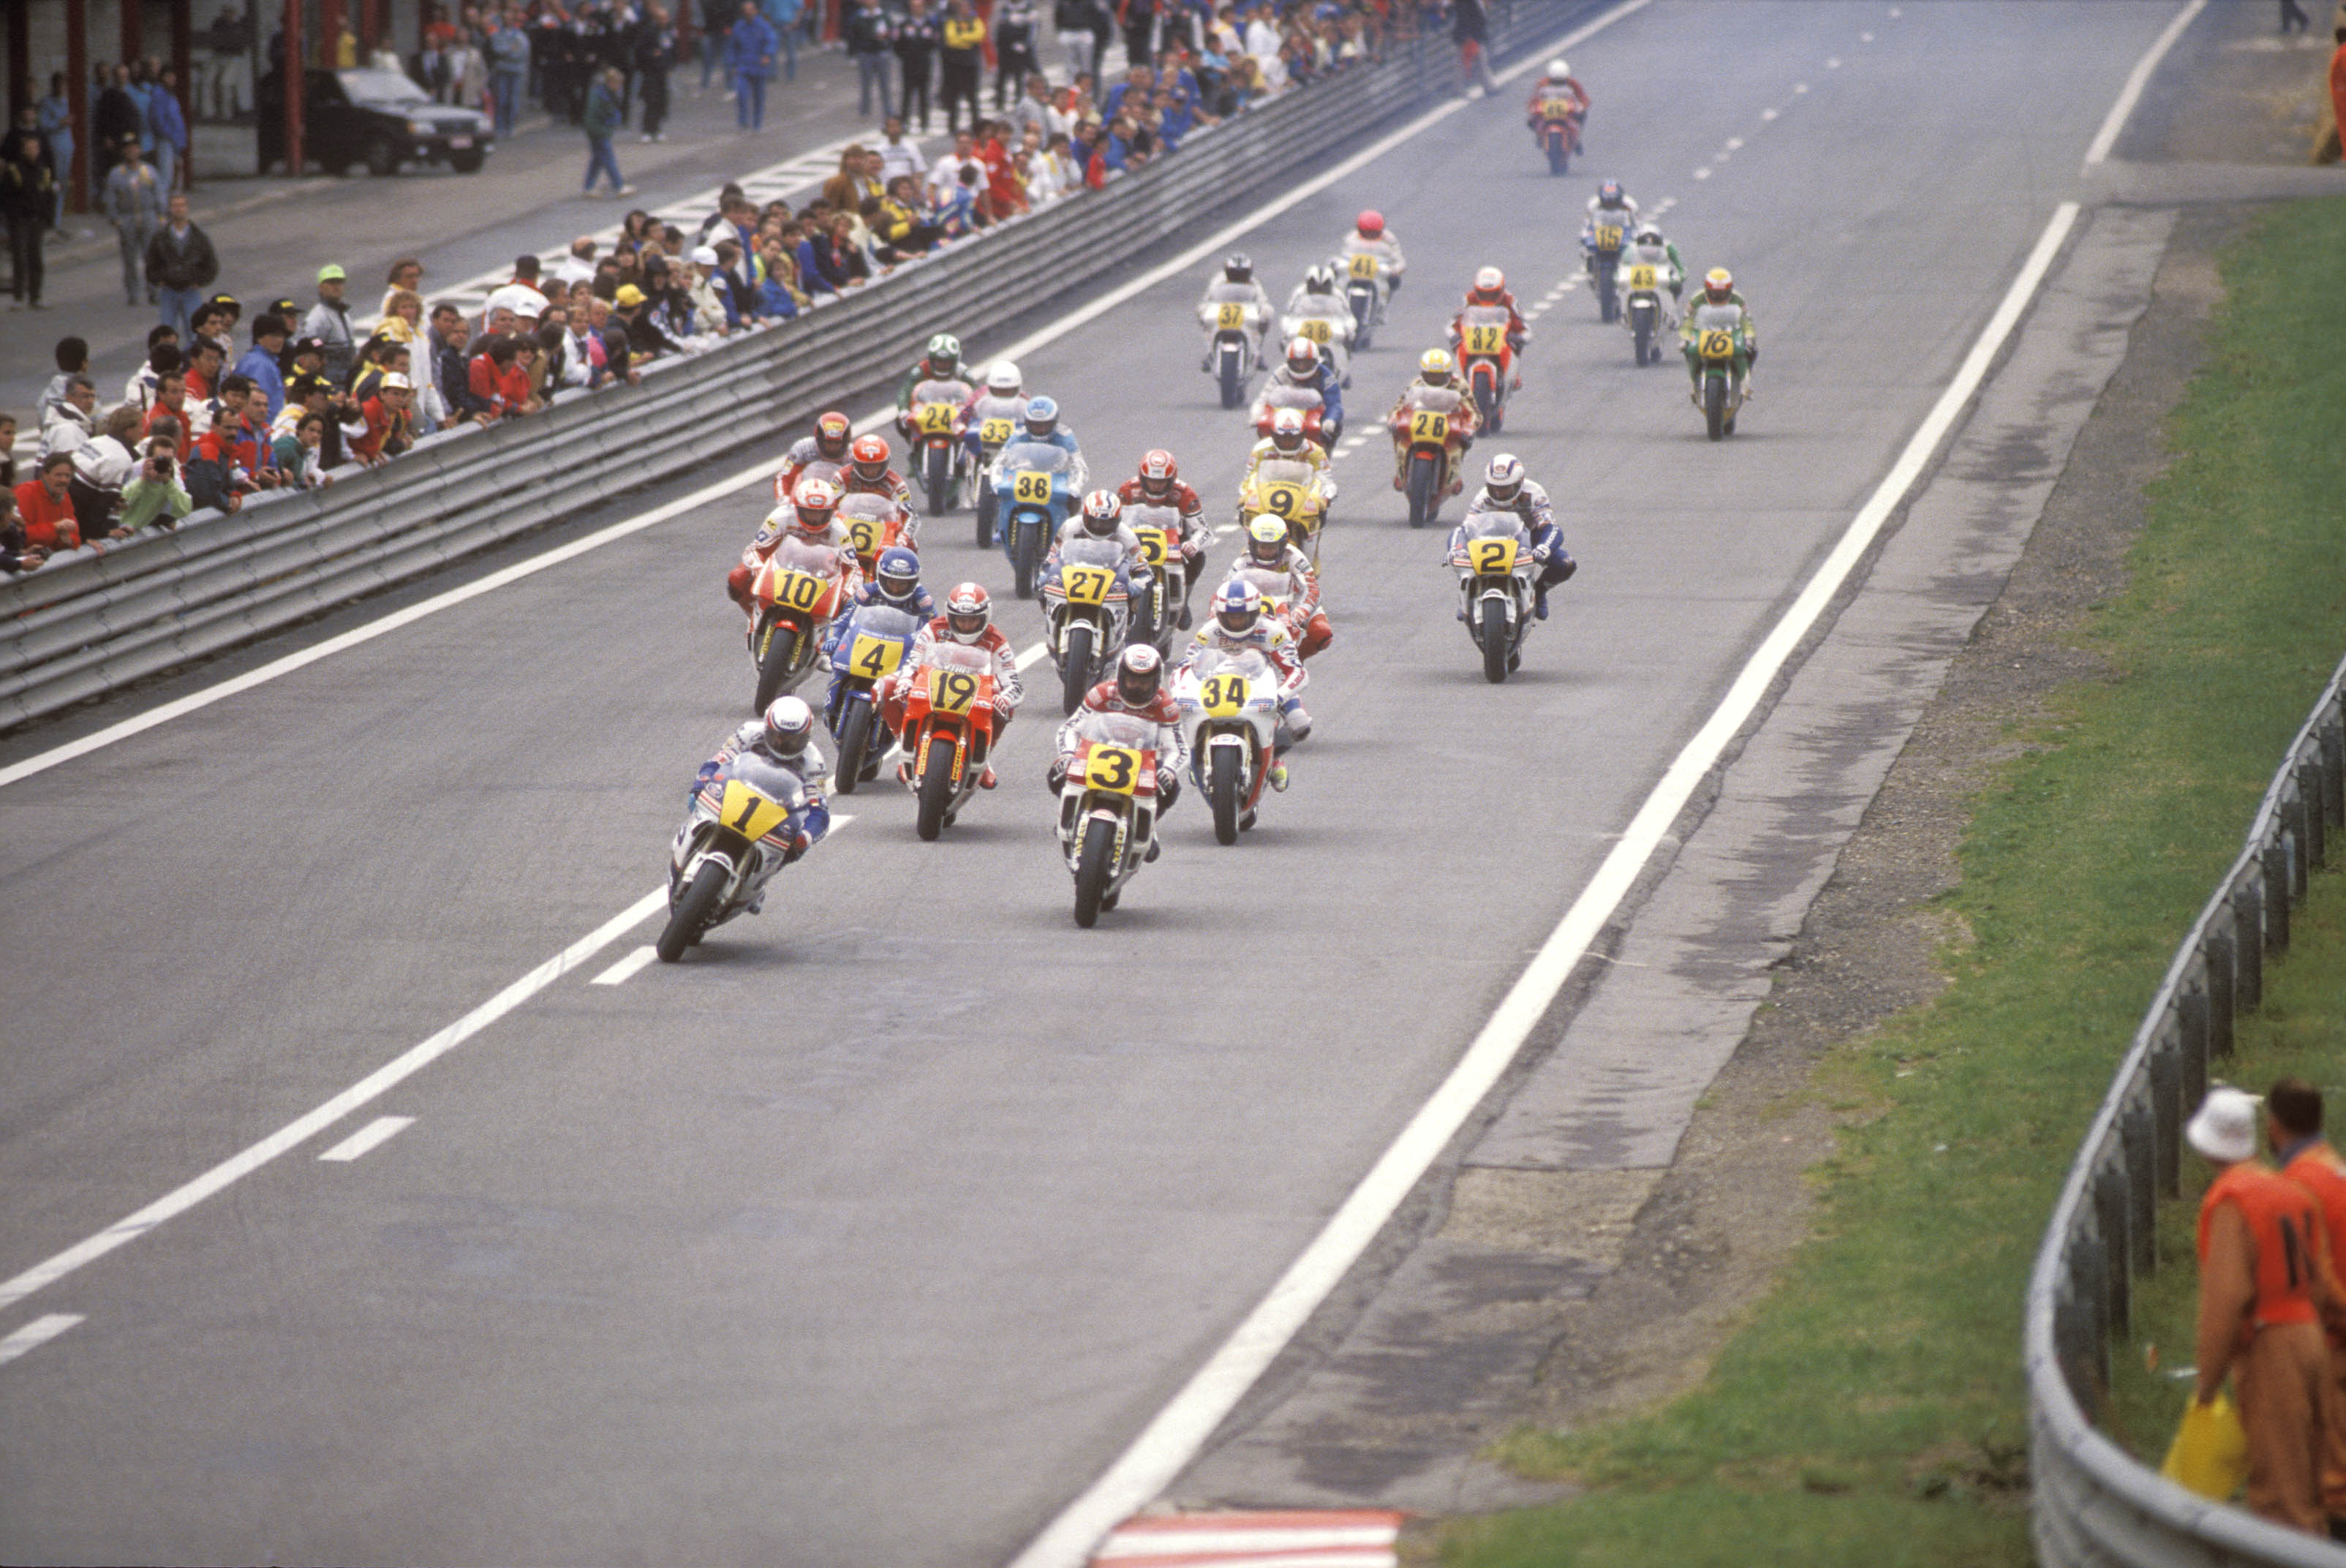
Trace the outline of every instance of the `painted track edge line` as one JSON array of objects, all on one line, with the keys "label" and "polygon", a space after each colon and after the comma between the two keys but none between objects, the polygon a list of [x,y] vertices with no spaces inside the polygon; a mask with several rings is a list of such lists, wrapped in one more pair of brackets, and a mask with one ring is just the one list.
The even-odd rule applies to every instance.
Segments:
[{"label": "painted track edge line", "polygon": [[2137,63],[2090,145],[2080,168],[2083,174],[2106,159],[2157,68],[2190,23],[2205,9],[2209,0],[2188,0]]},{"label": "painted track edge line", "polygon": [[2076,202],[2060,205],[1953,377],[1851,524],[1750,658],[1708,719],[1676,757],[1617,843],[1456,1065],[1267,1295],[1099,1478],[1072,1502],[1013,1561],[1009,1568],[1080,1568],[1110,1530],[1161,1495],[1333,1289],[1519,1054],[1528,1036],[1635,882],[1677,816],[1745,725],[1811,629],[1821,620],[1965,410],[2058,256],[2079,214]]}]

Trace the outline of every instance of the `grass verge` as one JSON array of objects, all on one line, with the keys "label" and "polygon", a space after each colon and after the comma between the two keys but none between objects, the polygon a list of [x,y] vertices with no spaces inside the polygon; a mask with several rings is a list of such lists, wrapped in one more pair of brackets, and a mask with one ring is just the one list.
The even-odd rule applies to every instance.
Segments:
[{"label": "grass verge", "polygon": [[[1817,1230],[1697,1390],[1656,1410],[1569,1434],[1519,1432],[1497,1455],[1525,1474],[1574,1478],[1590,1490],[1569,1503],[1450,1523],[1439,1548],[1451,1568],[1602,1563],[1963,1564],[2026,1561],[2025,1396],[2018,1361],[2018,1313],[2028,1267],[2065,1170],[2175,944],[2231,857],[2272,769],[2346,643],[2346,361],[2345,199],[2275,209],[2223,252],[2227,300],[2208,322],[2208,356],[2166,427],[2172,463],[2151,490],[2123,593],[2095,614],[2086,637],[2111,674],[2058,694],[2023,755],[1974,801],[1958,886],[1942,901],[1971,940],[1943,955],[1951,985],[1936,1001],[1834,1051],[1819,1068],[1819,1092],[1867,1105],[1819,1171]],[[2252,1082],[2289,1069],[2327,1084],[2346,1079],[2346,1000],[2324,955],[2346,937],[2346,901],[2325,882],[2299,956],[2272,974],[2270,1008],[2229,1073]],[[2162,1446],[2180,1401],[2172,1383],[2143,1372],[2119,1390],[2121,1418],[2146,1451]],[[2188,1312],[2188,1268],[2165,1270],[2143,1316],[2149,1334],[2188,1347],[2161,1313]],[[2188,1217],[2176,1208],[2167,1223],[2188,1249]]]}]

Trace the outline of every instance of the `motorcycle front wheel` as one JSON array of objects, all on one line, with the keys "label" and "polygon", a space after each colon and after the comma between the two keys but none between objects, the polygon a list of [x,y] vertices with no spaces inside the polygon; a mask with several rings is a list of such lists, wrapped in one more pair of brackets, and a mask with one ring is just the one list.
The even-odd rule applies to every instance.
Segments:
[{"label": "motorcycle front wheel", "polygon": [[857,789],[871,745],[873,725],[872,708],[869,703],[856,702],[852,706],[841,738],[839,766],[833,779],[841,794],[852,794]]},{"label": "motorcycle front wheel", "polygon": [[1725,433],[1726,377],[1715,373],[1706,377],[1704,406],[1708,436],[1713,443],[1721,440]]},{"label": "motorcycle front wheel", "polygon": [[1483,602],[1479,608],[1478,636],[1486,682],[1502,685],[1508,676],[1511,641],[1504,606],[1494,598]]},{"label": "motorcycle front wheel", "polygon": [[1090,929],[1096,923],[1116,869],[1113,863],[1117,824],[1102,818],[1087,821],[1076,871],[1075,920],[1080,928]]},{"label": "motorcycle front wheel", "polygon": [[1244,374],[1241,366],[1241,353],[1234,347],[1226,347],[1219,355],[1219,389],[1221,406],[1227,410],[1240,407],[1244,394]]},{"label": "motorcycle front wheel", "polygon": [[1017,532],[1015,569],[1015,585],[1017,597],[1030,599],[1035,596],[1037,571],[1044,527],[1038,523],[1023,523],[1014,518],[1013,526]]},{"label": "motorcycle front wheel", "polygon": [[786,623],[775,626],[768,643],[765,657],[760,661],[753,710],[761,716],[788,688],[792,677],[798,647],[801,637],[809,635],[793,625]]},{"label": "motorcycle front wheel", "polygon": [[1227,847],[1237,843],[1239,836],[1239,821],[1243,768],[1233,748],[1217,747],[1209,753],[1208,789],[1217,842]]},{"label": "motorcycle front wheel", "polygon": [[950,510],[951,490],[951,456],[944,445],[933,445],[928,449],[926,484],[932,517],[942,517]]},{"label": "motorcycle front wheel", "polygon": [[1062,670],[1063,687],[1063,715],[1073,715],[1081,705],[1090,687],[1096,630],[1090,624],[1078,622],[1068,626],[1064,636]]},{"label": "motorcycle front wheel", "polygon": [[977,545],[982,549],[993,547],[994,542],[995,496],[990,484],[984,484],[981,473],[981,484],[975,509],[975,537]]},{"label": "motorcycle front wheel", "polygon": [[721,862],[712,860],[704,862],[675,905],[657,945],[657,955],[662,962],[677,963],[713,920],[731,873]]},{"label": "motorcycle front wheel", "polygon": [[955,742],[951,735],[936,735],[931,739],[920,781],[916,823],[917,837],[925,841],[933,841],[940,837],[955,789],[953,769]]},{"label": "motorcycle front wheel", "polygon": [[1642,368],[1648,362],[1651,338],[1650,326],[1639,325],[1634,328],[1635,363]]},{"label": "motorcycle front wheel", "polygon": [[1418,454],[1410,460],[1407,485],[1410,510],[1409,520],[1411,528],[1423,528],[1432,522],[1434,514],[1434,495],[1437,464],[1430,455]]}]

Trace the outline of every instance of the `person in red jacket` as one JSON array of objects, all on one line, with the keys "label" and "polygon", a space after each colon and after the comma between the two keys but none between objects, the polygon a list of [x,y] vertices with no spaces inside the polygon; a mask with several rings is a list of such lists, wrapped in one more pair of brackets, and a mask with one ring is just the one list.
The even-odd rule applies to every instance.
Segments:
[{"label": "person in red jacket", "polygon": [[28,543],[46,553],[77,548],[81,542],[78,524],[70,501],[69,487],[75,466],[70,453],[58,451],[41,463],[37,478],[18,484],[14,493],[18,517]]},{"label": "person in red jacket", "polygon": [[[2302,1078],[2284,1077],[2273,1084],[2266,1095],[2267,1131],[2281,1176],[2310,1191],[2320,1207],[2333,1268],[2346,1254],[2346,1163],[2323,1137],[2323,1103],[2320,1090]],[[2321,1498],[2333,1533],[2346,1519],[2346,1419],[2325,1425],[2326,1450],[2321,1462]],[[2334,1323],[2324,1325],[2330,1390],[2341,1415],[2346,1415],[2346,1337]]]},{"label": "person in red jacket", "polygon": [[1180,521],[1180,550],[1186,571],[1182,627],[1189,626],[1186,602],[1204,569],[1204,548],[1211,532],[1204,518],[1201,501],[1193,488],[1178,478],[1178,462],[1169,451],[1154,448],[1143,455],[1136,476],[1121,483],[1117,493],[1124,505],[1171,506],[1178,510]]},{"label": "person in red jacket", "polygon": [[352,441],[352,452],[363,465],[375,466],[407,451],[413,444],[413,383],[406,375],[394,372],[386,373],[380,379],[375,394],[367,400],[361,409],[367,433]]}]

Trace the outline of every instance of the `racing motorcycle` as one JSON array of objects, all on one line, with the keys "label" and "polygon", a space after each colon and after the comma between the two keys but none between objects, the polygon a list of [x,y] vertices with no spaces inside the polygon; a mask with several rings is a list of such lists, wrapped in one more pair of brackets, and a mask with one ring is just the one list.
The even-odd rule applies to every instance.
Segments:
[{"label": "racing motorcycle", "polygon": [[1002,448],[1013,440],[1017,422],[1002,414],[984,418],[965,434],[970,461],[976,477],[975,524],[976,543],[980,548],[992,548],[995,539],[997,498],[991,476],[994,463]]},{"label": "racing motorcycle", "polygon": [[1617,278],[1621,251],[1627,237],[1625,226],[1606,211],[1600,209],[1587,239],[1587,253],[1592,286],[1599,310],[1601,321],[1609,324],[1617,320],[1619,310]]},{"label": "racing motorcycle", "polygon": [[1413,529],[1429,525],[1436,520],[1443,502],[1458,488],[1457,469],[1468,442],[1456,417],[1462,400],[1454,391],[1413,386],[1402,407],[1393,416],[1390,428],[1409,504],[1409,524]]},{"label": "racing motorcycle", "polygon": [[1207,367],[1218,381],[1222,409],[1238,409],[1245,402],[1245,392],[1256,368],[1259,334],[1249,307],[1244,301],[1209,301],[1199,306],[1199,321],[1212,334]]},{"label": "racing motorcycle", "polygon": [[1744,342],[1741,311],[1732,305],[1714,306],[1698,300],[1688,315],[1693,332],[1692,351],[1700,367],[1699,385],[1694,400],[1704,414],[1708,439],[1715,442],[1733,433],[1744,392],[1743,382],[1736,372],[1735,360]]},{"label": "racing motorcycle", "polygon": [[1254,516],[1271,514],[1288,524],[1291,540],[1317,564],[1321,535],[1328,504],[1324,489],[1309,464],[1293,459],[1265,457],[1242,485],[1238,506],[1238,522],[1241,527]]},{"label": "racing motorcycle", "polygon": [[1337,296],[1325,296],[1324,314],[1285,315],[1280,320],[1280,341],[1290,342],[1299,337],[1313,343],[1322,363],[1332,370],[1341,387],[1350,387],[1352,380],[1348,364],[1356,328],[1347,307]]},{"label": "racing motorcycle", "polygon": [[1501,429],[1513,371],[1513,347],[1507,337],[1512,314],[1504,305],[1467,305],[1456,324],[1459,364],[1478,410],[1480,427],[1494,434]]},{"label": "racing motorcycle", "polygon": [[672,842],[669,874],[669,916],[656,946],[661,962],[675,963],[713,927],[760,906],[764,886],[790,859],[806,804],[805,786],[796,772],[748,750],[729,759],[697,791],[687,818]]},{"label": "racing motorcycle", "polygon": [[840,645],[825,721],[840,749],[835,782],[842,794],[852,794],[861,783],[875,776],[889,738],[880,716],[874,687],[901,667],[923,623],[918,615],[882,603],[857,606]]},{"label": "racing motorcycle", "polygon": [[1072,714],[1126,644],[1130,595],[1118,575],[1124,548],[1119,542],[1079,534],[1060,545],[1056,577],[1046,577],[1041,585],[1046,618],[1046,641],[1063,682],[1063,714]]},{"label": "racing motorcycle", "polygon": [[906,433],[916,454],[916,468],[932,517],[943,516],[955,507],[969,473],[969,452],[965,438],[964,409],[973,390],[962,381],[923,380],[913,388]]},{"label": "racing motorcycle", "polygon": [[1561,176],[1568,172],[1571,158],[1579,149],[1579,104],[1568,95],[1543,96],[1537,106],[1534,137],[1545,150],[1552,175]]},{"label": "racing motorcycle", "polygon": [[820,657],[823,631],[842,607],[844,572],[836,549],[792,536],[784,537],[752,578],[752,607],[747,632],[748,647],[758,673],[753,705],[754,713],[763,714],[774,700],[796,688]]},{"label": "racing motorcycle", "polygon": [[992,656],[984,650],[943,640],[933,645],[923,664],[906,684],[903,742],[908,759],[901,772],[917,802],[916,832],[923,840],[937,840],[977,788],[996,729],[995,683]]},{"label": "racing motorcycle", "polygon": [[1499,685],[1520,665],[1522,644],[1534,620],[1533,560],[1531,539],[1520,519],[1509,511],[1472,514],[1462,524],[1460,539],[1450,562],[1458,572],[1462,615],[1468,632],[1481,651],[1485,679]]},{"label": "racing motorcycle", "polygon": [[1170,660],[1175,641],[1179,633],[1188,576],[1180,550],[1181,530],[1178,507],[1152,504],[1144,501],[1126,504],[1123,520],[1139,540],[1142,558],[1151,570],[1152,578],[1147,588],[1134,596],[1127,636],[1128,643],[1151,642]]},{"label": "racing motorcycle", "polygon": [[1281,682],[1265,657],[1253,648],[1233,652],[1207,647],[1177,676],[1174,691],[1190,746],[1192,778],[1210,807],[1217,840],[1225,846],[1236,843],[1242,830],[1252,827],[1275,757]]},{"label": "racing motorcycle", "polygon": [[1013,567],[1015,593],[1022,599],[1035,596],[1037,567],[1070,510],[1085,475],[1075,455],[1046,443],[1015,440],[998,455],[991,473],[1003,547]]},{"label": "racing motorcycle", "polygon": [[1345,300],[1353,319],[1352,346],[1362,352],[1371,348],[1373,331],[1383,320],[1385,310],[1384,288],[1380,276],[1381,259],[1372,253],[1359,253],[1338,259],[1337,270],[1346,276]]},{"label": "racing motorcycle", "polygon": [[1633,340],[1634,362],[1641,367],[1659,361],[1664,353],[1657,340],[1668,322],[1660,299],[1659,269],[1655,263],[1634,260],[1627,270],[1627,288],[1621,317]]},{"label": "racing motorcycle", "polygon": [[796,488],[811,479],[821,479],[835,486],[843,487],[845,466],[843,463],[818,456],[808,461],[790,479],[790,486],[785,488],[784,478],[789,470],[778,471],[773,484],[777,505],[789,504]]},{"label": "racing motorcycle", "polygon": [[1071,725],[1076,745],[1061,791],[1057,830],[1062,850],[1075,882],[1075,919],[1079,927],[1092,928],[1102,911],[1115,909],[1125,883],[1152,853],[1157,813],[1157,724],[1129,712],[1080,710]]},{"label": "racing motorcycle", "polygon": [[1324,396],[1316,389],[1274,381],[1257,398],[1250,413],[1258,439],[1269,438],[1274,414],[1281,409],[1294,408],[1303,414],[1306,438],[1326,448],[1331,447],[1339,433],[1324,422]]},{"label": "racing motorcycle", "polygon": [[847,530],[861,569],[867,580],[872,575],[878,555],[888,547],[900,545],[917,553],[916,530],[900,504],[889,496],[861,491],[841,498],[836,515]]}]

